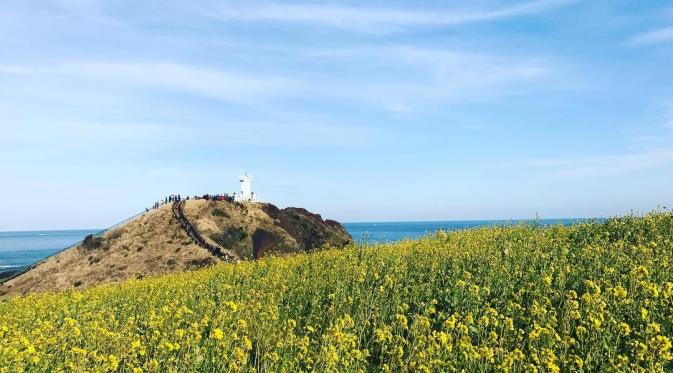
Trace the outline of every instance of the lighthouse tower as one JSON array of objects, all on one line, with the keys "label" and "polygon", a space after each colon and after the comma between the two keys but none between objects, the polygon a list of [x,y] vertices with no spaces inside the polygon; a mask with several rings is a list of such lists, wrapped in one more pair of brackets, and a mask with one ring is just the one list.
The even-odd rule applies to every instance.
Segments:
[{"label": "lighthouse tower", "polygon": [[251,186],[252,176],[248,175],[247,172],[242,172],[239,178],[240,186],[240,193],[234,193],[234,200],[237,202],[257,202],[256,198],[251,190]]}]

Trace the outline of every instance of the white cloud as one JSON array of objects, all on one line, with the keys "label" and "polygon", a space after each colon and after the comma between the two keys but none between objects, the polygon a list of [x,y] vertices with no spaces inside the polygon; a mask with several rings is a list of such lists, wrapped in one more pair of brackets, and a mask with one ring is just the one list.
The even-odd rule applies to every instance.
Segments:
[{"label": "white cloud", "polygon": [[[0,74],[14,74],[20,80],[32,75],[66,77],[69,86],[80,84],[121,88],[121,92],[127,91],[136,92],[138,88],[174,91],[231,102],[258,106],[268,99],[305,97],[328,100],[360,100],[364,103],[396,113],[410,113],[420,106],[432,105],[441,102],[461,100],[481,100],[572,84],[572,79],[554,63],[544,58],[503,56],[439,48],[421,48],[406,45],[369,48],[355,47],[342,50],[313,50],[303,55],[312,59],[325,59],[321,63],[333,67],[330,73],[308,69],[301,71],[275,66],[272,71],[281,71],[265,75],[218,68],[211,68],[167,62],[136,62],[122,61],[100,62],[72,62],[51,67],[37,66],[0,66]],[[339,71],[349,71],[348,76],[342,76]]]},{"label": "white cloud", "polygon": [[601,156],[584,158],[568,159],[546,160],[538,161],[530,163],[530,165],[548,170],[553,175],[560,177],[577,177],[581,178],[594,177],[605,177],[626,175],[635,172],[648,169],[656,169],[673,164],[673,150],[669,148],[657,148],[626,154]]},{"label": "white cloud", "polygon": [[21,66],[10,65],[6,65],[4,66],[0,66],[0,75],[30,75],[35,73],[36,71],[37,70]]},{"label": "white cloud", "polygon": [[537,160],[525,163],[524,166],[539,168],[554,176],[565,178],[567,177],[586,178],[621,176],[645,170],[661,169],[673,165],[673,140],[670,122],[668,117],[669,113],[665,112],[662,117],[664,121],[653,127],[648,125],[648,135],[642,135],[630,138],[636,146],[634,150],[620,154],[599,155],[590,157]]},{"label": "white cloud", "polygon": [[663,128],[669,129],[673,129],[673,104],[669,105],[664,115],[663,124]]},{"label": "white cloud", "polygon": [[262,21],[291,22],[320,24],[333,27],[364,31],[391,31],[401,28],[417,26],[451,26],[469,23],[489,21],[544,12],[552,8],[568,4],[578,0],[534,0],[499,8],[491,9],[453,11],[439,10],[429,10],[423,11],[408,9],[373,8],[337,5],[293,4],[267,3],[249,3],[245,6],[239,7],[230,5],[221,6],[218,11],[209,15],[227,21]]},{"label": "white cloud", "polygon": [[29,124],[18,122],[12,124],[0,122],[0,130],[7,135],[0,137],[0,145],[15,152],[40,153],[47,154],[51,151],[66,152],[104,153],[110,150],[124,152],[130,149],[148,150],[179,146],[190,148],[232,146],[296,146],[305,147],[328,146],[347,146],[369,142],[376,137],[373,129],[359,126],[334,123],[281,120],[254,121],[246,122],[225,120],[220,123],[210,123],[195,125],[191,123],[132,123],[83,121],[77,122],[55,121],[34,121]]},{"label": "white cloud", "polygon": [[117,85],[126,85],[152,87],[173,90],[198,96],[239,103],[250,103],[256,100],[270,97],[291,95],[303,89],[303,84],[293,79],[276,76],[265,76],[261,74],[250,74],[238,71],[230,71],[166,62],[81,62],[64,64],[52,67],[36,66],[0,66],[0,74],[27,75],[40,75],[63,76],[78,78],[87,81],[101,82]]},{"label": "white cloud", "polygon": [[325,96],[334,95],[375,103],[391,112],[398,113],[409,113],[421,106],[433,105],[442,102],[484,100],[538,90],[546,90],[566,87],[574,82],[566,72],[554,63],[542,58],[522,57],[510,57],[468,52],[459,50],[421,48],[406,46],[356,49],[317,52],[321,58],[336,58],[343,64],[353,64],[353,71],[359,71],[363,75],[355,82],[338,79],[331,79],[320,85]]},{"label": "white cloud", "polygon": [[673,26],[661,28],[641,33],[633,36],[626,41],[626,45],[633,46],[641,46],[650,45],[668,42],[673,42]]},{"label": "white cloud", "polygon": [[300,88],[298,82],[283,77],[251,75],[239,72],[231,72],[171,63],[92,63],[73,67],[81,74],[92,78],[111,79],[122,79],[144,85],[178,90],[196,95],[235,102],[245,102],[265,96],[286,95]]},{"label": "white cloud", "polygon": [[397,49],[397,53],[408,62],[425,68],[432,69],[437,79],[459,83],[463,81],[475,86],[489,85],[501,82],[516,81],[537,78],[545,75],[550,71],[542,59],[508,57],[449,50],[402,47]]}]

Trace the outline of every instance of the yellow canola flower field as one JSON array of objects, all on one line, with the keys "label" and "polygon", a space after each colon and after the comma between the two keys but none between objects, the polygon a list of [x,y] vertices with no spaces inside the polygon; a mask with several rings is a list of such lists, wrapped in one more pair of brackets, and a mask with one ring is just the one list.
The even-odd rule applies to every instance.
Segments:
[{"label": "yellow canola flower field", "polygon": [[93,372],[298,372],[302,371],[341,372],[391,371],[396,372],[506,371],[539,372],[578,371],[672,371],[673,323],[673,213],[662,211],[639,217],[630,216],[569,226],[542,227],[534,224],[438,233],[419,240],[382,245],[357,245],[341,250],[328,249],[313,253],[216,266],[207,269],[64,293],[31,295],[0,301],[0,372],[42,371]]}]

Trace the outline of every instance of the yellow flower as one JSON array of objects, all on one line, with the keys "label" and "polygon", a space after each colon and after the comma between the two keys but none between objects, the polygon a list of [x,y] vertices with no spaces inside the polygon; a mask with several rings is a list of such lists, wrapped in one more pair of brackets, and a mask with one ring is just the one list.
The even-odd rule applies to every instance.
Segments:
[{"label": "yellow flower", "polygon": [[514,329],[514,324],[513,319],[508,317],[505,321],[506,330],[511,331],[515,330]]},{"label": "yellow flower", "polygon": [[665,354],[669,352],[672,346],[670,339],[666,336],[658,335],[651,338],[650,341],[650,347],[655,351],[660,354]]},{"label": "yellow flower", "polygon": [[626,289],[620,285],[618,285],[614,290],[614,296],[619,299],[623,299],[627,297],[628,293]]},{"label": "yellow flower", "polygon": [[653,322],[649,324],[648,324],[646,329],[647,333],[653,334],[657,334],[660,333],[661,327],[660,329],[660,324]]},{"label": "yellow flower", "polygon": [[385,342],[385,334],[382,329],[381,329],[378,328],[374,330],[374,340],[379,343],[382,343],[384,340]]},{"label": "yellow flower", "polygon": [[575,355],[573,357],[573,362],[579,369],[583,368],[584,364],[584,361],[579,356]]},{"label": "yellow flower", "polygon": [[212,337],[213,338],[217,340],[222,340],[224,335],[224,334],[222,330],[223,329],[217,328],[213,330]]},{"label": "yellow flower", "polygon": [[659,296],[659,290],[657,285],[652,283],[650,283],[645,286],[647,291],[648,295],[653,298],[658,298]]},{"label": "yellow flower", "polygon": [[403,315],[397,314],[396,316],[396,320],[397,324],[404,328],[406,328],[408,324],[407,318]]},{"label": "yellow flower", "polygon": [[450,338],[448,334],[444,332],[440,332],[439,335],[439,339],[440,343],[442,346],[446,346],[449,342],[449,338]]},{"label": "yellow flower", "polygon": [[232,301],[228,301],[227,300],[226,305],[230,310],[230,311],[235,312],[238,310],[238,305]]},{"label": "yellow flower", "polygon": [[641,265],[636,268],[635,267],[634,274],[638,277],[648,277],[649,275],[649,270],[644,266]]},{"label": "yellow flower", "polygon": [[452,314],[444,323],[444,328],[448,330],[453,330],[455,327],[457,322],[457,318],[455,314]]},{"label": "yellow flower", "polygon": [[594,281],[590,280],[586,280],[585,283],[586,286],[591,293],[591,294],[595,295],[599,295],[601,294],[601,290],[600,286],[595,283]]},{"label": "yellow flower", "polygon": [[243,343],[245,350],[249,350],[248,351],[252,349],[252,343],[250,339],[246,336],[244,336],[243,339]]},{"label": "yellow flower", "polygon": [[630,334],[631,330],[630,326],[626,323],[623,322],[619,324],[617,328],[622,335],[627,336]]},{"label": "yellow flower", "polygon": [[108,356],[109,368],[109,369],[113,371],[118,369],[119,364],[118,360],[116,356],[111,354],[111,355]]},{"label": "yellow flower", "polygon": [[552,283],[552,277],[550,276],[545,276],[543,279],[543,281],[546,286],[550,286]]}]

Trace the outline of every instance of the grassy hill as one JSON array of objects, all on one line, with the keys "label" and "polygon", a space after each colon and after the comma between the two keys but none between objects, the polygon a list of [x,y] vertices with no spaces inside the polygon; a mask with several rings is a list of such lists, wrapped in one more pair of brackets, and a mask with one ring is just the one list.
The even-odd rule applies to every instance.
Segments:
[{"label": "grassy hill", "polygon": [[[105,233],[101,236],[85,240],[82,244],[54,255],[27,272],[0,285],[0,295],[45,291],[65,290],[73,288],[82,289],[97,284],[108,282],[119,282],[131,279],[201,268],[221,262],[221,257],[216,256],[193,241],[176,220],[170,205],[165,205]],[[262,257],[266,255],[308,251],[326,244],[342,247],[352,239],[341,225],[300,208],[288,208],[280,209],[269,203],[249,203],[243,204],[224,201],[200,200],[188,200],[184,204],[184,215],[207,243],[218,248],[221,253],[242,260]]]},{"label": "grassy hill", "polygon": [[437,372],[462,370],[473,371],[671,371],[673,326],[673,213],[662,212],[640,217],[625,217],[567,227],[537,227],[531,225],[487,228],[437,234],[424,239],[387,245],[359,246],[211,267],[203,270],[95,287],[87,290],[15,297],[0,303],[0,369],[46,371],[62,369],[136,372],[147,371],[404,371]]}]

